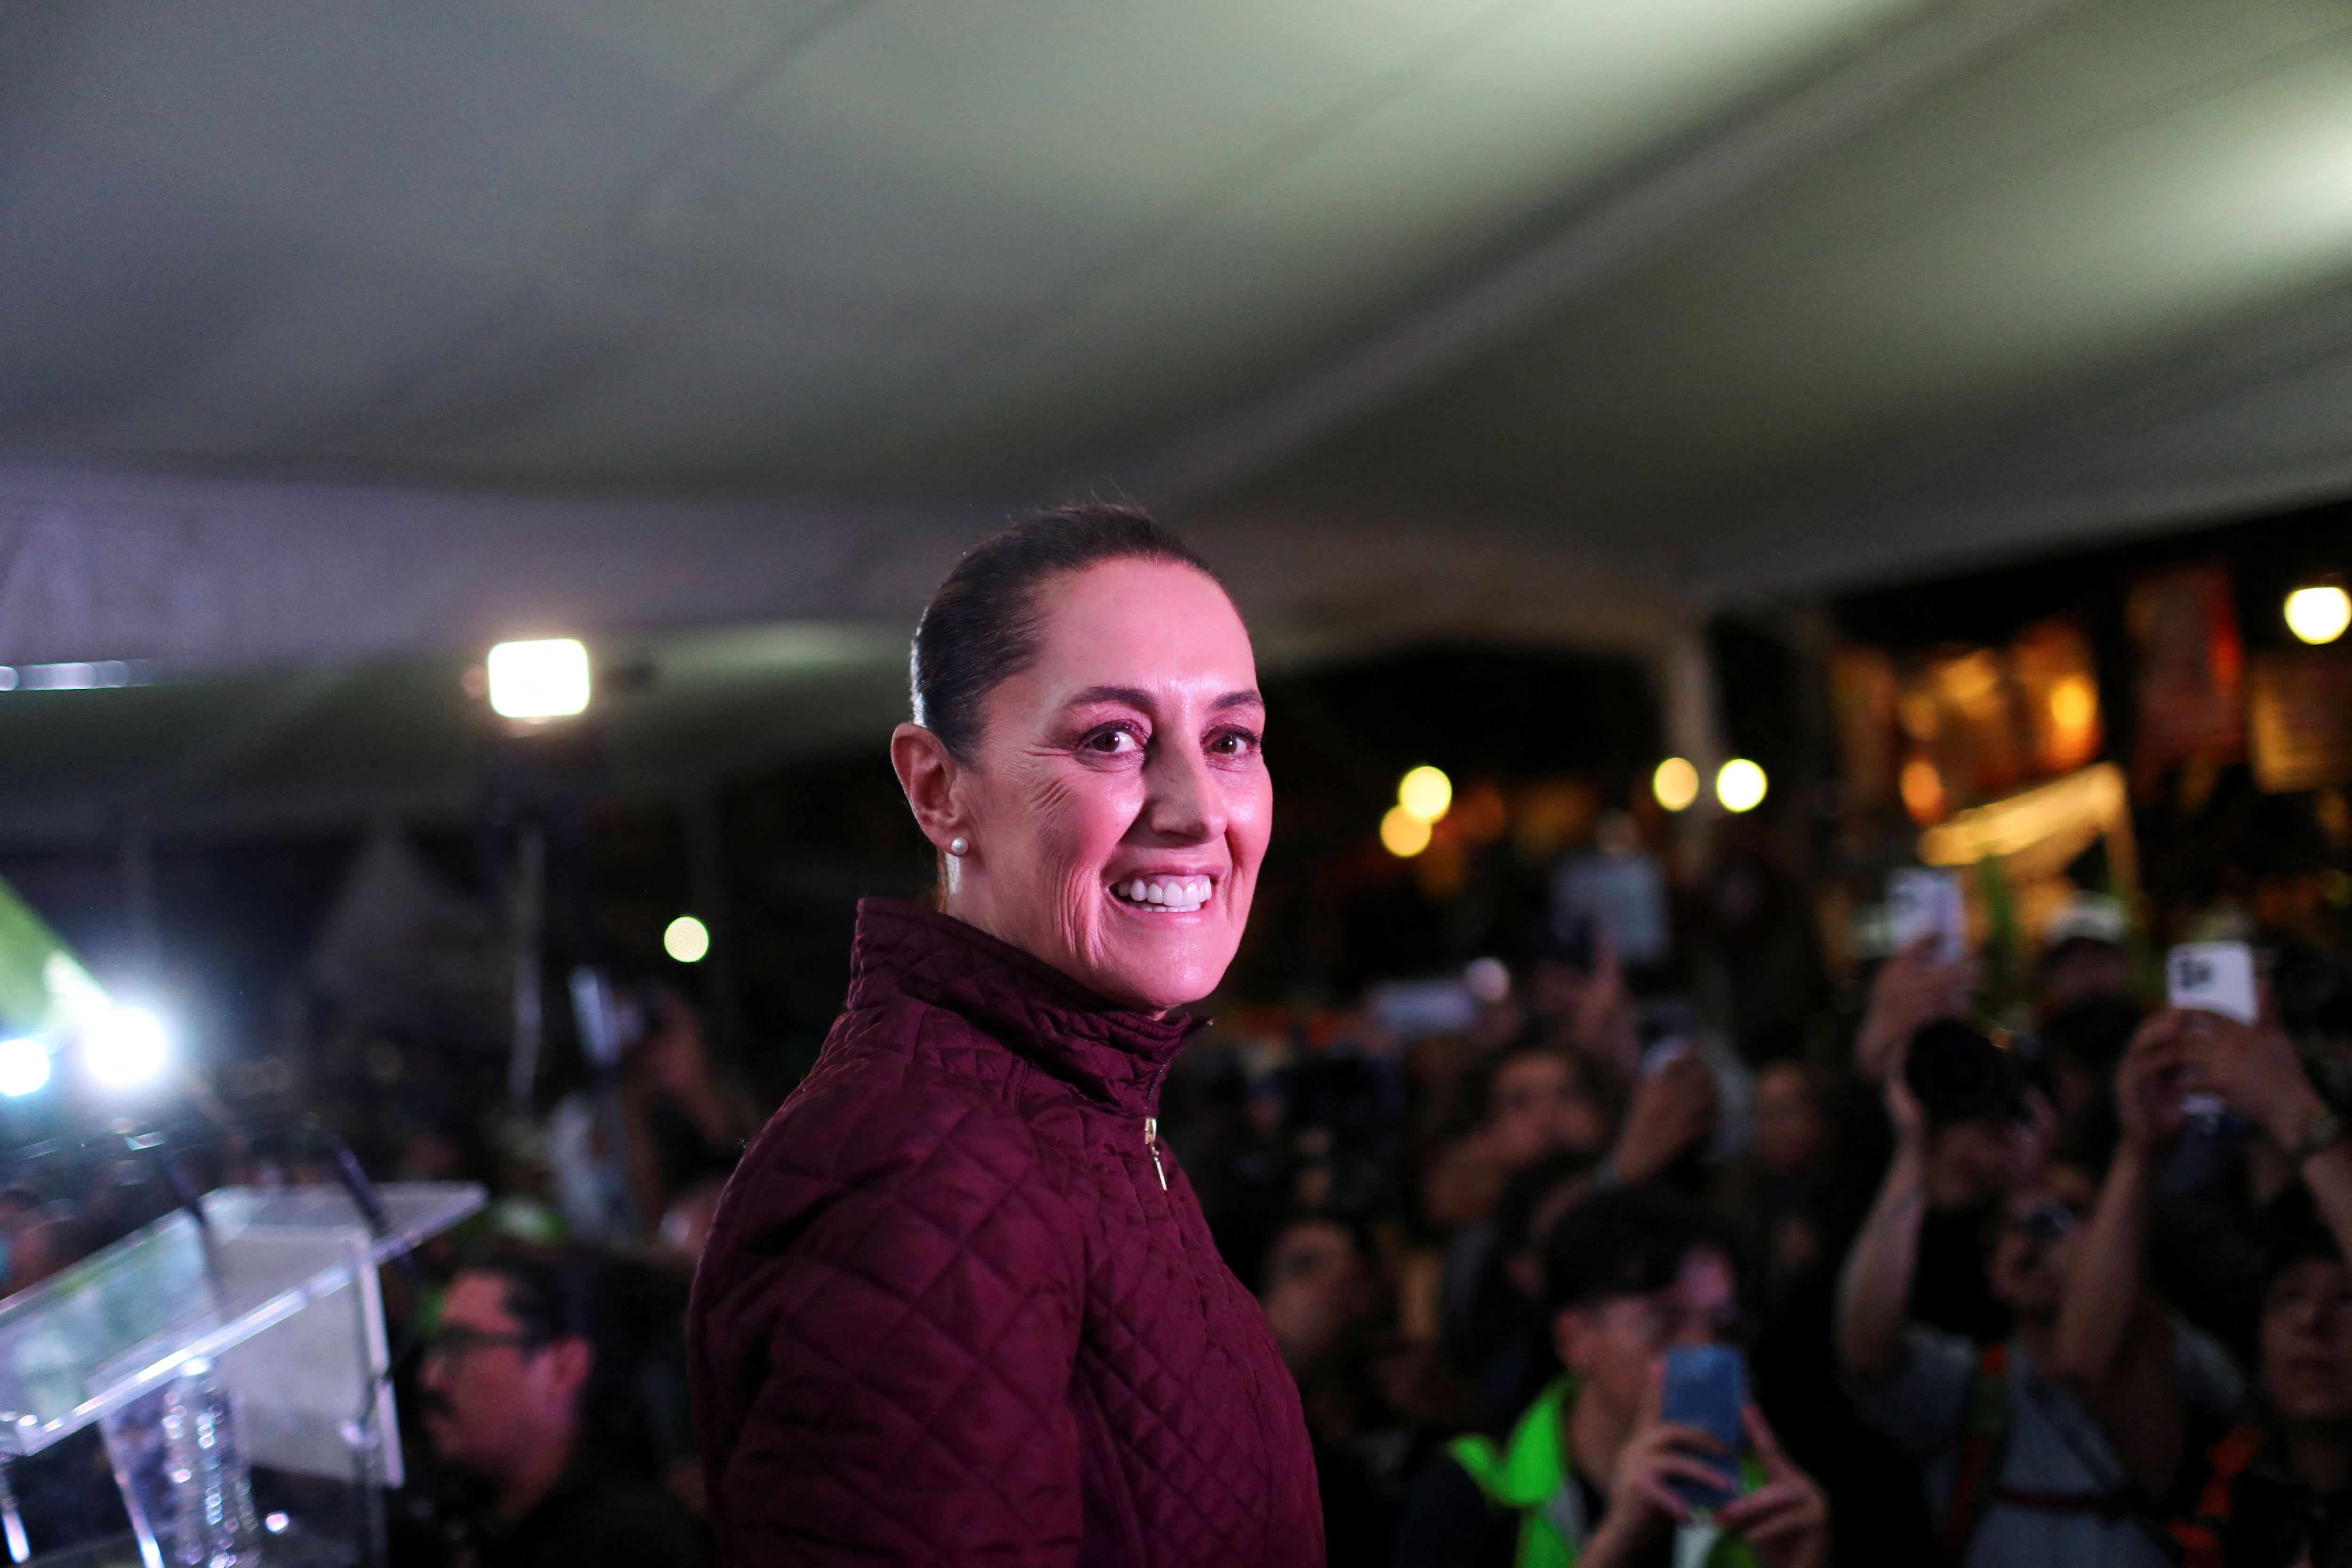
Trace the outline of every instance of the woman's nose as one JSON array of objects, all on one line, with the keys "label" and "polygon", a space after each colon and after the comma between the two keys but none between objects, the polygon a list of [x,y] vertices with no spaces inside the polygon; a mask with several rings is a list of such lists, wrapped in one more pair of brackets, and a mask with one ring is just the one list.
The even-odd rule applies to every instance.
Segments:
[{"label": "woman's nose", "polygon": [[1157,836],[1183,842],[1202,842],[1221,837],[1223,830],[1222,800],[1206,761],[1195,748],[1171,747],[1161,750],[1146,770],[1148,795],[1145,812],[1146,826]]}]

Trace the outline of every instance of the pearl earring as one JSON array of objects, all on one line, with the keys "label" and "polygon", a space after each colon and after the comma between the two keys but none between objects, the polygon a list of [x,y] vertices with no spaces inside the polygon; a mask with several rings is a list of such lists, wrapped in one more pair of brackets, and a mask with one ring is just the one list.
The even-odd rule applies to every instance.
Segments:
[{"label": "pearl earring", "polygon": [[957,836],[950,840],[947,847],[950,855],[960,858],[968,854],[970,849],[970,841],[966,837]]}]

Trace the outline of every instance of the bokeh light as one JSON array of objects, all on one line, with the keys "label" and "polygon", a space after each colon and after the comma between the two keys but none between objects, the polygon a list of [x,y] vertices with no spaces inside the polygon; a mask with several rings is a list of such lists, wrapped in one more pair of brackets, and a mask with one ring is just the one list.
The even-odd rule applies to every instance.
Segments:
[{"label": "bokeh light", "polygon": [[2284,617],[2292,633],[2305,644],[2317,645],[2334,642],[2352,625],[2352,598],[2341,585],[2330,584],[2298,588],[2288,595],[2284,603]]},{"label": "bokeh light", "polygon": [[133,1088],[157,1076],[163,1069],[169,1052],[167,1035],[159,1018],[142,1008],[116,1006],[92,1016],[84,1026],[81,1046],[85,1066],[94,1080],[111,1088]]},{"label": "bokeh light", "polygon": [[500,643],[490,650],[485,666],[491,708],[503,717],[524,720],[541,720],[579,714],[588,707],[591,695],[591,676],[587,651],[578,640],[564,638]]},{"label": "bokeh light", "polygon": [[1716,775],[1716,792],[1718,800],[1726,809],[1734,813],[1744,813],[1759,805],[1766,796],[1769,785],[1764,768],[1746,758],[1735,758],[1724,763]]},{"label": "bokeh light", "polygon": [[1694,804],[1700,794],[1701,781],[1696,766],[1683,757],[1672,756],[1659,763],[1653,775],[1653,792],[1659,805],[1670,812],[1681,812]]},{"label": "bokeh light", "polygon": [[49,1053],[39,1040],[26,1037],[0,1040],[0,1095],[19,1098],[37,1091],[48,1082],[51,1075]]},{"label": "bokeh light", "polygon": [[710,945],[709,932],[704,922],[690,915],[679,915],[667,925],[663,937],[664,950],[671,959],[682,963],[697,963],[708,954]]},{"label": "bokeh light", "polygon": [[1427,824],[1438,821],[1446,815],[1452,805],[1454,791],[1449,776],[1433,765],[1422,765],[1410,770],[1401,781],[1398,793],[1399,807]]},{"label": "bokeh light", "polygon": [[1390,808],[1381,820],[1380,834],[1382,845],[1391,854],[1403,859],[1421,855],[1428,847],[1433,837],[1430,821],[1402,805]]},{"label": "bokeh light", "polygon": [[1946,794],[1939,772],[1925,756],[1915,756],[1906,763],[1900,773],[1898,789],[1906,810],[1915,821],[1923,825],[1939,821],[1946,812]]}]

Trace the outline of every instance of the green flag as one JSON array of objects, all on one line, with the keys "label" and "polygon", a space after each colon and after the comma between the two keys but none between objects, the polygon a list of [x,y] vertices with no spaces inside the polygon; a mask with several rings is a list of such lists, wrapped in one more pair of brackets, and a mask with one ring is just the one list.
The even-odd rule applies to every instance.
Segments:
[{"label": "green flag", "polygon": [[55,931],[0,879],[0,1036],[30,1033],[47,1027],[69,1003],[61,992],[91,993],[97,988]]}]

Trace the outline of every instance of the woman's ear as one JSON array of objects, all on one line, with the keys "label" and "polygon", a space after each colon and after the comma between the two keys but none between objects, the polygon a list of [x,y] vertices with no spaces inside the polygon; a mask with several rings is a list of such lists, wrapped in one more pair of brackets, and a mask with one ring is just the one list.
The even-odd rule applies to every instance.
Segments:
[{"label": "woman's ear", "polygon": [[942,853],[955,837],[969,835],[970,826],[955,795],[961,765],[937,734],[919,724],[902,722],[896,729],[890,742],[890,758],[905,795],[921,831]]}]

